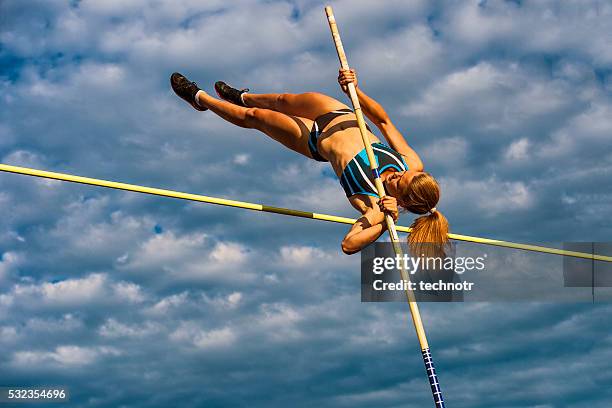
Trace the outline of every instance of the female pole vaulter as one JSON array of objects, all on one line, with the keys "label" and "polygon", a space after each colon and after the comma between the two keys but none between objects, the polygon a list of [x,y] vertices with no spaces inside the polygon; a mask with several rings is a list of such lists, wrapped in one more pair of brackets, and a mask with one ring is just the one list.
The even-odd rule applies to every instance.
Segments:
[{"label": "female pole vaulter", "polygon": [[246,89],[238,90],[221,81],[216,82],[214,87],[220,99],[211,96],[179,73],[172,74],[170,80],[173,91],[198,111],[210,110],[230,123],[244,128],[257,129],[288,148],[311,159],[330,163],[350,203],[362,215],[342,240],[342,252],[349,254],[355,253],[379,238],[386,230],[384,216],[389,213],[396,221],[398,217],[398,205],[409,212],[421,215],[411,225],[412,231],[408,239],[411,249],[421,243],[438,244],[441,248],[447,243],[448,221],[436,208],[440,195],[439,185],[431,175],[425,172],[421,158],[408,144],[380,104],[363,92],[357,85],[357,77],[354,70],[340,70],[338,81],[344,92],[348,92],[347,83],[354,82],[362,110],[383,135],[389,145],[383,144],[373,133],[369,135],[387,196],[379,198],[375,188],[370,168],[354,113],[347,105],[327,95],[313,92],[298,94],[255,94]]}]

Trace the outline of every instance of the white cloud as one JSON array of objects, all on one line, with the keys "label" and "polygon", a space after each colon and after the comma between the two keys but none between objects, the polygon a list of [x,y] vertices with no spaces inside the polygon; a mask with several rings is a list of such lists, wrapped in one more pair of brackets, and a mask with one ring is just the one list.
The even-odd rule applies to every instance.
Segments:
[{"label": "white cloud", "polygon": [[224,296],[211,297],[205,294],[203,296],[203,300],[209,305],[219,310],[233,310],[239,307],[242,302],[244,297],[241,292],[233,292],[228,295]]},{"label": "white cloud", "polygon": [[[194,233],[177,235],[169,230],[152,236],[142,243],[126,257],[124,262],[116,266],[123,271],[149,275],[151,270],[162,270],[164,275],[160,279],[175,279],[199,281],[209,279],[220,280],[253,279],[253,271],[241,267],[252,259],[252,255],[244,245],[234,242],[225,242],[217,241],[203,233]],[[232,274],[227,274],[227,267],[235,268]]]},{"label": "white cloud", "polygon": [[[499,107],[500,101],[496,101],[495,94],[506,94],[512,90],[512,78],[505,75],[489,63],[481,62],[471,67],[451,73],[434,84],[419,98],[410,102],[403,110],[403,114],[407,116],[415,116],[442,117],[470,112],[472,116],[485,116],[492,115]],[[490,105],[493,100],[495,105]]]},{"label": "white cloud", "polygon": [[537,154],[540,158],[548,160],[557,160],[563,157],[570,158],[578,154],[584,148],[595,149],[599,148],[606,152],[612,130],[612,101],[607,101],[596,100],[587,110],[571,118],[566,125],[552,134],[550,140],[540,146],[537,150]]},{"label": "white cloud", "polygon": [[500,180],[494,177],[487,178],[489,179],[479,181],[471,180],[464,180],[445,178],[440,180],[443,187],[444,201],[448,202],[466,209],[465,216],[478,218],[495,216],[502,213],[507,214],[531,208],[536,203],[536,198],[532,190],[524,182],[508,182]]},{"label": "white cloud", "polygon": [[105,347],[83,347],[72,345],[57,346],[54,351],[18,351],[13,354],[11,364],[23,368],[34,368],[44,366],[50,366],[79,367],[93,364],[100,358],[108,355],[113,356],[121,355],[119,351],[113,348]]},{"label": "white cloud", "polygon": [[19,265],[22,261],[22,255],[18,253],[8,251],[10,252],[0,253],[0,288],[4,286],[16,272]]},{"label": "white cloud", "polygon": [[75,73],[71,79],[74,89],[83,89],[85,86],[89,92],[94,92],[98,95],[100,91],[116,93],[120,88],[126,79],[125,67],[121,65],[112,63],[96,64],[87,63],[80,66],[78,72]]},{"label": "white cloud", "polygon": [[249,163],[251,155],[249,154],[243,153],[241,154],[236,154],[233,159],[233,163],[239,165],[245,165]]},{"label": "white cloud", "polygon": [[291,268],[297,268],[315,264],[319,264],[327,259],[332,259],[333,255],[325,253],[324,251],[318,248],[306,246],[284,246],[280,248],[280,257],[279,261],[284,267]]},{"label": "white cloud", "polygon": [[246,260],[248,256],[247,249],[243,245],[232,243],[221,242],[216,244],[209,254],[209,258],[214,262],[220,264],[224,264],[230,266],[243,264]]},{"label": "white cloud", "polygon": [[10,343],[14,341],[18,338],[18,333],[16,328],[11,326],[0,326],[0,343]]},{"label": "white cloud", "polygon": [[612,53],[606,45],[606,34],[609,30],[607,23],[612,15],[612,8],[598,1],[585,2],[577,1],[567,1],[563,2],[547,1],[518,4],[511,2],[490,2],[484,3],[474,0],[457,3],[445,9],[441,24],[449,39],[463,50],[477,51],[492,46],[502,46],[514,53],[538,53],[575,53],[588,56],[599,64],[609,64],[612,59]]},{"label": "white cloud", "polygon": [[203,350],[231,347],[238,337],[234,330],[229,327],[225,327],[218,329],[206,330],[201,327],[196,322],[182,322],[179,326],[169,337],[174,341],[189,344]]},{"label": "white cloud", "polygon": [[485,45],[489,42],[498,39],[511,37],[516,31],[517,23],[512,21],[512,6],[496,8],[497,13],[489,12],[490,8],[485,7],[481,7],[477,1],[472,0],[464,2],[455,10],[450,18],[451,22],[449,30],[457,38],[471,45]]},{"label": "white cloud", "polygon": [[417,98],[413,98],[400,111],[408,119],[425,123],[440,133],[439,123],[445,123],[444,129],[460,129],[467,137],[468,132],[479,136],[482,141],[490,143],[492,136],[513,135],[523,131],[530,126],[541,126],[547,119],[564,120],[577,101],[586,99],[575,94],[568,84],[560,80],[555,80],[540,74],[535,75],[529,67],[515,63],[506,64],[481,61],[472,66],[456,70],[434,82]]},{"label": "white cloud", "polygon": [[226,327],[221,329],[216,330],[212,330],[207,332],[202,331],[196,334],[192,340],[195,346],[202,349],[206,349],[220,347],[226,347],[232,345],[236,340],[236,335],[232,329]]},{"label": "white cloud", "polygon": [[425,171],[428,171],[431,166],[444,166],[456,168],[461,166],[466,160],[469,150],[469,143],[465,138],[456,136],[455,137],[445,138],[432,138],[432,141],[421,150],[422,154],[421,155],[426,165]]},{"label": "white cloud", "polygon": [[320,163],[314,163],[311,161],[304,161],[299,164],[285,166],[273,175],[271,181],[276,184],[295,186],[294,181],[299,180],[299,189],[291,189],[289,194],[283,195],[280,205],[291,208],[322,213],[330,213],[340,215],[346,214],[355,215],[352,211],[339,182],[336,178],[322,177],[321,174],[323,167]]},{"label": "white cloud", "polygon": [[146,309],[146,313],[153,314],[161,316],[167,314],[171,309],[175,309],[179,310],[188,300],[188,292],[181,292],[183,293],[173,295],[163,298],[156,303],[150,308]]},{"label": "white cloud", "polygon": [[107,276],[103,274],[92,274],[83,278],[70,279],[54,283],[45,282],[40,284],[31,284],[27,285],[19,284],[15,285],[13,289],[13,296],[23,301],[37,299],[47,304],[62,305],[74,305],[85,304],[100,301],[106,298],[107,290]]},{"label": "white cloud", "polygon": [[97,197],[87,198],[81,196],[65,204],[62,215],[57,221],[54,227],[49,233],[54,242],[61,242],[64,247],[78,253],[93,254],[98,257],[108,258],[112,259],[118,257],[128,249],[134,247],[137,242],[151,235],[151,231],[155,223],[148,215],[138,216],[133,216],[122,211],[109,212],[113,206],[113,202],[108,194]]},{"label": "white cloud", "polygon": [[351,58],[364,88],[370,92],[380,94],[385,91],[394,93],[398,92],[410,93],[414,87],[419,87],[444,71],[446,64],[444,60],[445,52],[443,43],[435,39],[431,28],[421,23],[415,23],[401,30],[393,31],[387,38],[381,38],[376,41],[370,40],[352,50]]},{"label": "white cloud", "polygon": [[142,302],[145,298],[142,292],[142,288],[137,284],[129,282],[119,282],[113,285],[113,289],[117,298],[133,303],[137,303]]},{"label": "white cloud", "polygon": [[118,321],[113,318],[109,318],[105,322],[99,329],[98,331],[101,336],[109,338],[140,338],[152,335],[157,333],[160,331],[160,327],[156,324],[148,321],[141,324],[133,325],[125,324]]},{"label": "white cloud", "polygon": [[44,162],[44,157],[37,153],[26,150],[15,150],[7,154],[2,158],[2,162],[7,164],[12,165],[27,167],[40,168]]},{"label": "white cloud", "polygon": [[529,158],[530,150],[530,140],[526,138],[522,138],[515,141],[509,146],[504,154],[506,160],[511,161],[521,161]]},{"label": "white cloud", "polygon": [[6,296],[6,306],[19,305],[25,308],[35,308],[44,310],[51,306],[61,308],[70,308],[112,304],[117,305],[122,303],[135,304],[143,302],[145,298],[138,285],[121,281],[116,283],[105,273],[93,273],[80,278],[72,278],[55,282],[36,282],[30,283],[31,279],[26,279],[22,282],[14,285]]},{"label": "white cloud", "polygon": [[277,342],[283,342],[294,341],[304,339],[307,334],[298,325],[304,318],[301,312],[290,304],[280,302],[262,304],[258,315],[255,320],[258,326],[258,331],[264,330],[265,335],[272,341]]},{"label": "white cloud", "polygon": [[57,332],[66,332],[75,331],[84,327],[83,321],[78,317],[71,313],[67,313],[58,318],[46,318],[46,319],[35,317],[28,320],[25,324],[25,328],[26,332],[23,334],[30,336],[35,336],[48,335]]},{"label": "white cloud", "polygon": [[159,265],[170,264],[184,257],[194,250],[203,249],[208,237],[204,234],[199,233],[183,236],[177,236],[172,232],[166,232],[154,235],[141,244],[138,252],[132,255],[132,260],[128,263],[132,266],[137,266],[150,267],[154,265]]}]

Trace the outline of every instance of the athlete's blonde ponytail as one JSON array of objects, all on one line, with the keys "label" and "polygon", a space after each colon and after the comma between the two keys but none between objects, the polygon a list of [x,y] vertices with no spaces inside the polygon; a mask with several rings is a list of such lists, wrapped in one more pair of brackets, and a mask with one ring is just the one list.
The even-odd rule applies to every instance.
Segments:
[{"label": "athlete's blonde ponytail", "polygon": [[435,207],[439,201],[440,195],[440,189],[436,180],[429,173],[421,173],[414,177],[407,188],[398,199],[399,205],[411,212],[417,214],[425,214],[415,219],[411,226],[412,230],[408,238],[408,243],[413,256],[425,256],[430,257],[445,256],[447,245],[449,241],[447,236],[449,228],[447,219]]}]

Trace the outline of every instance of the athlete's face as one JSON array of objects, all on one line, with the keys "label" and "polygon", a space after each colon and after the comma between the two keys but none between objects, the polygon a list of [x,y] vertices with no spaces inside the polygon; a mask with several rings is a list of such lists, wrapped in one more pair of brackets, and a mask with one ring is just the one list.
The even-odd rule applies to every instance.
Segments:
[{"label": "athlete's face", "polygon": [[407,190],[410,183],[415,176],[423,172],[419,172],[411,170],[403,171],[394,172],[387,177],[384,183],[385,189],[388,194],[395,197],[399,197],[401,193]]}]

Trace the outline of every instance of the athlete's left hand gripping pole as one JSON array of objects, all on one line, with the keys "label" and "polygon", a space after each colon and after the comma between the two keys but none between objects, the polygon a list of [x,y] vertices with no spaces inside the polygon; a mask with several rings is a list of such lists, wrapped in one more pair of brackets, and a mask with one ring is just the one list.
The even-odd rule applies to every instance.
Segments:
[{"label": "athlete's left hand gripping pole", "polygon": [[[433,396],[434,402],[436,408],[443,408],[445,407],[438,380],[433,363],[425,332],[416,300],[412,291],[408,287],[405,291],[410,309],[411,314],[420,346]],[[348,89],[350,98],[353,105],[358,125],[366,151],[371,170],[374,177],[375,185],[379,196],[382,197],[386,195],[377,166],[377,162],[374,156],[363,116],[354,83],[348,83]],[[342,69],[348,70],[349,66],[347,60],[333,13],[332,8],[328,5],[325,10]],[[391,238],[396,255],[403,259],[403,255],[393,218],[389,215],[385,215],[386,224]],[[409,282],[409,277],[402,265],[400,272],[402,280]]]}]

